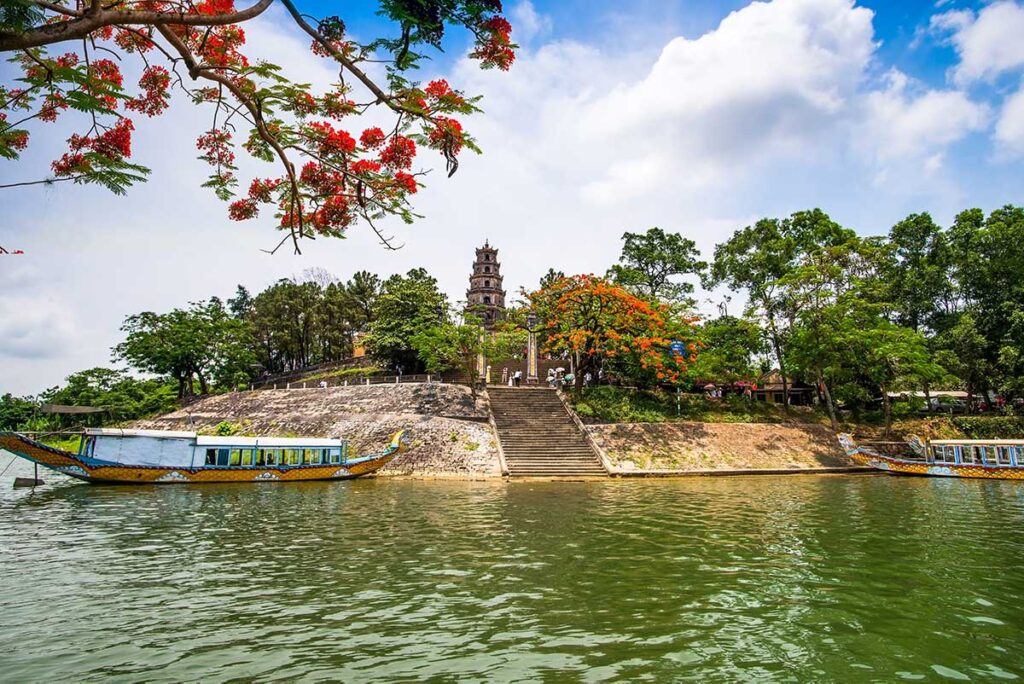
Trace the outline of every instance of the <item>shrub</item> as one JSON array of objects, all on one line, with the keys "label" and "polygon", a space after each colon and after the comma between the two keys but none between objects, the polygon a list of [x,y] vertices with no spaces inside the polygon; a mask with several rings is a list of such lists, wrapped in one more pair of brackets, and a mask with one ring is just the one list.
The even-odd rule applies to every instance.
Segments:
[{"label": "shrub", "polygon": [[951,419],[952,424],[969,438],[974,439],[1017,439],[1024,438],[1024,417],[1006,416],[958,416]]}]

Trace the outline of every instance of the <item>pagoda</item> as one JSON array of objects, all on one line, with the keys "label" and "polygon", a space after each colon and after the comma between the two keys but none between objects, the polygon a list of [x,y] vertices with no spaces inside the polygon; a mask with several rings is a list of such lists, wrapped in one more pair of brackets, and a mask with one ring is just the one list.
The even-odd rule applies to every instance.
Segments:
[{"label": "pagoda", "polygon": [[497,260],[497,250],[489,245],[487,240],[484,246],[475,250],[475,259],[469,280],[471,285],[467,291],[467,303],[466,312],[480,318],[485,326],[490,326],[504,317],[506,292],[502,288],[502,277],[500,273],[500,264]]}]

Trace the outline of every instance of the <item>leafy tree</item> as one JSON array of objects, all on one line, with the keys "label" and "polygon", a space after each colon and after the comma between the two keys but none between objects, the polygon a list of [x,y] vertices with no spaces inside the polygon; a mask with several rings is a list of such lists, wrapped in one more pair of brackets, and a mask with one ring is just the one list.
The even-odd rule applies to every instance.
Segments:
[{"label": "leafy tree", "polygon": [[399,368],[408,373],[416,372],[424,368],[418,352],[412,341],[417,334],[429,328],[443,324],[448,318],[448,298],[437,288],[437,281],[422,268],[414,268],[404,276],[395,274],[386,280],[376,301],[376,311],[370,324],[366,344],[369,353],[380,362],[392,368]]},{"label": "leafy tree", "polygon": [[5,393],[0,398],[0,430],[9,431],[23,429],[36,414],[36,403],[29,397],[16,397],[9,393]]},{"label": "leafy tree", "polygon": [[[642,384],[649,385],[662,382],[677,382],[695,356],[697,349],[692,330],[693,319],[676,317],[668,305],[647,301],[603,279],[589,275],[580,275],[564,279],[530,295],[535,310],[545,312],[546,348],[548,352],[572,354],[576,370],[575,390],[578,396],[582,390],[582,378],[588,372],[595,376],[604,365],[622,375]],[[669,347],[675,341],[682,341],[689,344],[687,355],[675,355]]]},{"label": "leafy tree", "polygon": [[242,284],[237,285],[236,296],[227,300],[228,308],[232,316],[240,319],[245,318],[250,314],[253,307],[253,299],[249,291]]},{"label": "leafy tree", "polygon": [[544,290],[548,288],[556,282],[561,280],[566,277],[565,273],[561,271],[557,271],[553,268],[549,268],[545,275],[541,277],[539,285],[539,290]]},{"label": "leafy tree", "polygon": [[289,279],[282,279],[258,294],[254,299],[249,319],[255,339],[257,357],[264,368],[273,371],[291,370],[305,367],[321,360],[318,354],[319,348],[317,313],[322,301],[323,293],[319,285],[313,282],[299,282]]},{"label": "leafy tree", "polygon": [[198,380],[201,394],[208,394],[211,388],[211,382],[225,388],[233,388],[240,379],[246,376],[255,360],[251,352],[251,332],[246,322],[231,317],[218,300],[211,300],[205,303],[192,303],[188,309],[176,309],[164,314],[145,312],[128,317],[121,329],[128,337],[114,348],[114,356],[141,370],[159,375],[169,376],[177,382],[179,399],[194,393],[193,381]]},{"label": "leafy tree", "polygon": [[856,236],[854,232],[839,225],[819,209],[793,213],[788,219],[765,219],[734,233],[730,240],[716,246],[714,259],[708,281],[709,286],[724,284],[734,291],[745,290],[748,295],[748,313],[762,320],[782,377],[785,406],[789,407],[789,376],[787,365],[786,344],[794,310],[782,279],[796,267],[802,258],[820,249],[845,243]]},{"label": "leafy tree", "polygon": [[928,213],[912,214],[892,227],[888,237],[894,259],[886,265],[884,276],[890,288],[889,299],[895,308],[896,322],[917,331],[935,324],[937,318],[947,310],[944,305],[952,300],[951,267],[948,250],[942,230],[932,219]]},{"label": "leafy tree", "polygon": [[[412,222],[409,196],[417,191],[423,172],[412,170],[418,144],[439,151],[451,175],[457,168],[461,149],[480,150],[455,117],[475,113],[477,100],[437,79],[424,86],[410,79],[430,48],[439,50],[447,26],[465,27],[476,40],[471,55],[485,68],[508,69],[515,57],[510,24],[501,15],[498,0],[380,0],[380,15],[391,24],[393,35],[361,42],[347,32],[343,19],[333,16],[316,19],[300,12],[293,0],[280,0],[291,21],[312,38],[312,58],[329,60],[339,69],[339,80],[326,93],[313,92],[309,84],[290,80],[276,64],[248,60],[243,26],[266,11],[274,0],[253,0],[241,9],[231,0],[83,3],[76,0],[7,0],[0,11],[0,52],[10,53],[19,73],[0,88],[0,156],[16,160],[42,125],[76,111],[82,124],[69,141],[69,150],[52,164],[53,177],[34,182],[97,183],[120,195],[149,174],[149,169],[130,160],[134,115],[159,116],[170,106],[172,90],[179,89],[194,105],[210,107],[213,123],[196,143],[212,174],[204,184],[225,201],[237,197],[236,133],[241,133],[242,149],[256,159],[277,163],[278,177],[252,180],[247,192],[230,204],[229,215],[234,221],[254,218],[266,206],[298,250],[300,237],[341,236],[359,219],[374,228],[374,220],[393,215]],[[358,116],[371,110],[390,111],[395,123],[354,132]],[[124,77],[138,74],[138,87],[126,87]]]},{"label": "leafy tree", "polygon": [[176,405],[175,386],[165,378],[139,380],[130,376],[124,371],[98,367],[75,373],[67,377],[64,386],[46,391],[40,398],[49,403],[76,406],[88,406],[105,409],[103,413],[84,416],[73,415],[57,417],[56,422],[63,427],[73,424],[99,425],[105,422],[130,420],[173,410]]},{"label": "leafy tree", "polygon": [[465,322],[460,323],[449,320],[423,329],[413,335],[410,341],[428,372],[438,373],[450,370],[460,370],[469,381],[473,396],[476,397],[476,368],[478,356],[482,355],[486,358],[509,358],[525,344],[525,331],[500,321],[491,331],[484,330],[479,319],[468,317]]},{"label": "leafy tree", "polygon": [[381,281],[377,275],[364,270],[356,272],[345,285],[345,292],[351,306],[354,310],[352,317],[357,331],[364,331],[373,318],[376,300],[381,290]]},{"label": "leafy tree", "polygon": [[695,333],[699,341],[700,353],[688,369],[689,376],[697,381],[710,381],[733,382],[741,380],[753,380],[758,374],[757,358],[767,353],[767,347],[762,330],[757,324],[751,321],[730,316],[724,316],[704,323],[696,328]]},{"label": "leafy tree", "polygon": [[693,241],[676,233],[665,233],[662,229],[655,227],[642,234],[626,232],[622,237],[624,243],[619,264],[614,265],[609,271],[608,276],[613,282],[653,301],[682,302],[692,305],[688,297],[694,290],[692,283],[673,281],[676,276],[703,274],[708,264],[699,259],[700,254]]}]

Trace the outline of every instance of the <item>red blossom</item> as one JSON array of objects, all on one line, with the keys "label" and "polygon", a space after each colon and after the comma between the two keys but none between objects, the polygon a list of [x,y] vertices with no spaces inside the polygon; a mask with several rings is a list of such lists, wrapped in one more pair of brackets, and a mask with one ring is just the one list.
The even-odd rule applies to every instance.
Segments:
[{"label": "red blossom", "polygon": [[489,68],[496,67],[502,70],[508,70],[516,57],[511,42],[511,25],[504,17],[496,16],[484,22],[481,26],[485,35],[478,40],[477,46],[470,56],[481,60],[483,68]]},{"label": "red blossom", "polygon": [[386,166],[396,169],[403,169],[411,167],[413,158],[416,153],[416,147],[414,141],[403,136],[396,135],[382,152],[380,156],[380,161]]},{"label": "red blossom", "polygon": [[453,92],[450,87],[447,81],[443,79],[439,79],[430,82],[425,89],[426,94],[431,97],[438,100]]},{"label": "red blossom", "polygon": [[133,121],[121,117],[115,125],[95,138],[90,145],[95,152],[111,159],[127,158],[131,156],[131,133],[134,129]]},{"label": "red blossom", "polygon": [[379,172],[381,168],[381,164],[372,160],[361,159],[353,163],[350,168],[350,172],[360,175],[364,175],[370,173],[375,173]]},{"label": "red blossom", "polygon": [[319,210],[313,215],[313,225],[321,232],[336,232],[352,223],[355,217],[350,213],[347,199],[339,194],[329,198]]},{"label": "red blossom", "polygon": [[336,153],[349,154],[355,151],[356,143],[355,139],[345,131],[336,129],[330,124],[326,122],[314,122],[309,124],[309,128],[314,132],[314,138],[318,139],[320,143],[320,150],[321,154]]},{"label": "red blossom", "polygon": [[239,221],[255,218],[258,214],[259,210],[257,203],[250,199],[239,199],[229,204],[229,219]]},{"label": "red blossom", "polygon": [[145,70],[139,81],[139,85],[143,92],[138,98],[125,102],[125,108],[136,111],[151,117],[162,113],[169,104],[168,90],[171,81],[169,73],[163,66],[151,66]]},{"label": "red blossom", "polygon": [[428,136],[431,147],[449,152],[453,155],[457,155],[460,151],[463,145],[464,139],[461,125],[456,119],[441,117],[437,117],[435,126],[429,130]]},{"label": "red blossom", "polygon": [[259,202],[272,202],[272,192],[283,182],[279,179],[254,179],[251,184],[248,193],[251,200]]},{"label": "red blossom", "polygon": [[334,92],[329,92],[322,97],[321,108],[323,114],[335,118],[339,118],[356,112],[357,106],[355,102],[346,98],[342,93]]},{"label": "red blossom", "polygon": [[417,192],[418,186],[415,178],[411,174],[400,171],[395,174],[395,180],[398,185],[403,188],[406,193],[413,194]]},{"label": "red blossom", "polygon": [[46,122],[52,122],[56,120],[60,110],[68,109],[69,105],[66,99],[60,93],[52,93],[47,95],[39,112],[39,119]]},{"label": "red blossom", "polygon": [[386,137],[383,131],[378,127],[372,127],[363,131],[362,135],[360,137],[360,142],[363,147],[371,149],[374,149],[380,146],[384,141]]},{"label": "red blossom", "polygon": [[214,129],[198,137],[196,145],[203,153],[200,158],[212,165],[232,165],[236,157],[230,148],[231,133],[218,129]]}]

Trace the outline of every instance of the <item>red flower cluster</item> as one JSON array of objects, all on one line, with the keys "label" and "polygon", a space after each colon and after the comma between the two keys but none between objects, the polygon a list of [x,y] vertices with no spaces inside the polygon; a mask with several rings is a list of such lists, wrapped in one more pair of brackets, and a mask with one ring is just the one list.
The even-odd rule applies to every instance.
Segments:
[{"label": "red flower cluster", "polygon": [[403,169],[410,168],[416,153],[416,147],[414,141],[403,136],[396,135],[381,153],[380,160],[384,165],[394,169]]},{"label": "red flower cluster", "polygon": [[386,137],[383,131],[378,127],[372,127],[363,131],[360,138],[360,142],[363,147],[371,149],[377,148],[384,143]]},{"label": "red flower cluster", "polygon": [[425,89],[426,94],[435,105],[443,105],[447,107],[457,107],[465,104],[465,100],[455,91],[451,89],[447,81],[443,79],[439,79],[430,82]]},{"label": "red flower cluster", "polygon": [[345,97],[342,93],[336,92],[329,92],[323,96],[321,106],[322,111],[324,115],[339,119],[345,116],[356,112],[357,106],[355,102]]},{"label": "red flower cluster", "polygon": [[195,4],[195,9],[198,14],[206,15],[210,16],[214,15],[231,13],[235,11],[234,0],[204,0]]},{"label": "red flower cluster", "polygon": [[[354,51],[353,45],[349,42],[341,40],[329,40],[328,42],[332,49],[346,57],[350,57]],[[315,55],[324,58],[333,58],[331,51],[326,48],[317,40],[313,40],[311,46],[311,52]]]},{"label": "red flower cluster", "polygon": [[511,25],[504,17],[496,16],[484,22],[481,26],[484,35],[478,42],[476,48],[470,56],[481,60],[483,68],[489,68],[496,67],[502,70],[508,70],[516,57],[511,42]]},{"label": "red flower cluster", "polygon": [[302,91],[296,91],[293,96],[290,105],[293,111],[300,116],[309,116],[317,111],[317,105],[316,101],[309,93]]},{"label": "red flower cluster", "polygon": [[344,130],[336,129],[328,122],[314,122],[309,124],[313,139],[319,143],[321,154],[350,154],[356,150],[356,140]]},{"label": "red flower cluster", "polygon": [[429,142],[431,147],[445,151],[453,155],[457,155],[460,152],[464,142],[463,133],[461,125],[457,120],[451,118],[439,117],[435,120],[436,125],[429,130]]},{"label": "red flower cluster", "polygon": [[136,52],[143,53],[153,49],[155,45],[151,38],[151,29],[143,28],[133,30],[119,29],[115,32],[114,41],[118,46],[126,52],[131,53]]},{"label": "red flower cluster", "polygon": [[343,195],[335,195],[328,198],[321,208],[316,211],[312,218],[312,222],[319,232],[338,232],[352,223],[355,219],[349,210],[348,200]]},{"label": "red flower cluster", "polygon": [[169,104],[169,98],[168,91],[171,81],[169,73],[163,66],[151,66],[144,71],[139,81],[139,85],[143,92],[140,96],[125,103],[126,109],[137,111],[151,117],[161,114]]},{"label": "red flower cluster", "polygon": [[254,179],[251,184],[248,192],[249,198],[255,201],[267,203],[273,200],[272,194],[282,182],[280,179]]},{"label": "red flower cluster", "polygon": [[114,126],[95,137],[88,137],[75,134],[68,140],[70,151],[52,164],[52,169],[57,176],[67,176],[91,170],[91,163],[82,151],[91,151],[112,160],[118,161],[131,156],[131,133],[134,129],[133,121],[122,117]]},{"label": "red flower cluster", "polygon": [[214,129],[199,137],[196,144],[197,148],[204,153],[199,157],[213,166],[232,166],[235,156],[230,146],[231,136],[230,132],[218,129]]},{"label": "red flower cluster", "polygon": [[350,167],[349,171],[354,174],[361,175],[365,175],[371,173],[378,173],[381,169],[381,163],[371,160],[362,159],[353,163]]},{"label": "red flower cluster", "polygon": [[395,175],[395,180],[399,187],[409,194],[417,193],[418,185],[413,175],[400,171],[399,170]]},{"label": "red flower cluster", "polygon": [[83,89],[102,101],[107,108],[113,110],[117,105],[117,98],[113,94],[121,88],[123,80],[119,67],[109,59],[101,59],[92,62],[89,68],[89,79]]},{"label": "red flower cluster", "polygon": [[46,122],[52,122],[56,120],[59,111],[67,109],[69,105],[66,99],[60,93],[53,93],[46,96],[39,112],[39,119]]},{"label": "red flower cluster", "polygon": [[255,218],[258,214],[258,208],[255,202],[249,199],[240,199],[229,204],[229,219],[239,221]]}]

